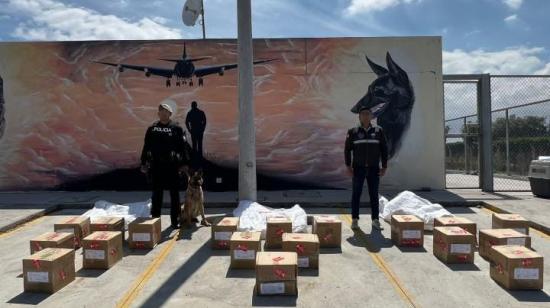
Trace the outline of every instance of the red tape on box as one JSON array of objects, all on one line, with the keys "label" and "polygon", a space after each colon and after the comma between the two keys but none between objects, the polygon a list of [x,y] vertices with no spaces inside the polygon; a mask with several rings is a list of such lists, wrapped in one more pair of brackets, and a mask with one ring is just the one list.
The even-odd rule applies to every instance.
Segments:
[{"label": "red tape on box", "polygon": [[299,255],[300,255],[304,254],[305,250],[305,249],[304,245],[300,244],[297,244],[296,246],[296,250]]},{"label": "red tape on box", "polygon": [[274,275],[280,279],[285,279],[286,275],[286,271],[285,271],[281,269],[274,269]]},{"label": "red tape on box", "polygon": [[240,250],[245,252],[248,251],[248,246],[243,244],[239,244],[241,245],[237,245],[237,250]]}]

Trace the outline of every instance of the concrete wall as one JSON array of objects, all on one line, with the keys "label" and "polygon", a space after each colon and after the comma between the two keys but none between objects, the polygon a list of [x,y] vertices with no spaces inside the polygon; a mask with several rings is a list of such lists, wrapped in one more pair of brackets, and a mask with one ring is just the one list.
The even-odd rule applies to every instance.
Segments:
[{"label": "concrete wall", "polygon": [[[6,125],[0,141],[0,190],[61,188],[65,184],[116,171],[137,168],[145,129],[156,119],[156,108],[160,102],[170,101],[178,107],[174,118],[183,123],[191,101],[196,100],[209,119],[205,137],[205,155],[209,162],[221,169],[212,169],[212,175],[222,177],[235,170],[238,158],[237,109],[237,75],[235,70],[226,70],[223,76],[216,74],[204,77],[204,87],[186,85],[165,87],[166,78],[154,76],[146,77],[143,72],[127,70],[121,73],[116,68],[91,62],[95,60],[171,69],[174,65],[159,58],[181,58],[184,42],[179,40],[162,41],[129,41],[0,43],[0,76],[3,81],[4,115],[0,122]],[[383,67],[387,67],[387,53],[406,73],[414,91],[410,120],[403,130],[400,146],[390,161],[388,173],[381,186],[394,189],[444,188],[444,148],[441,37],[404,37],[396,38],[264,39],[254,41],[255,59],[276,59],[269,63],[257,65],[255,69],[255,91],[258,173],[288,182],[328,188],[350,188],[350,180],[343,165],[343,145],[347,129],[357,124],[357,116],[349,111],[366,94],[369,87],[378,77],[366,61],[366,57]],[[185,42],[189,57],[211,57],[194,63],[197,67],[236,63],[236,40],[193,40]]]}]

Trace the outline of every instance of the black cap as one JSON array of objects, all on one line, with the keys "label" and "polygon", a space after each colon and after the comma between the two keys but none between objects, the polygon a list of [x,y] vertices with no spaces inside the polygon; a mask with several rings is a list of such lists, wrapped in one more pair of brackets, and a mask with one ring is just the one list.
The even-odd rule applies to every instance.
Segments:
[{"label": "black cap", "polygon": [[371,114],[372,112],[369,107],[365,106],[362,106],[360,107],[358,112],[360,113],[365,110],[368,110]]}]

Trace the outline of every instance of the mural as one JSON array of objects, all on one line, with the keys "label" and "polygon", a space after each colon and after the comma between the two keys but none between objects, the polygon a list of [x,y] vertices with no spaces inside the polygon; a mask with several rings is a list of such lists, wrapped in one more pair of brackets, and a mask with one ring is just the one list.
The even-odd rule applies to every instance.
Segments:
[{"label": "mural", "polygon": [[[237,40],[164,40],[160,41],[115,41],[0,43],[0,190],[64,189],[69,190],[135,190],[148,189],[146,177],[138,172],[139,157],[146,128],[156,119],[157,106],[162,102],[172,102],[177,108],[173,118],[184,126],[194,100],[204,115],[200,136],[207,190],[236,190],[238,158]],[[343,145],[347,129],[357,124],[356,110],[360,104],[370,107],[388,136],[391,158],[388,173],[382,180],[382,189],[444,188],[443,114],[441,72],[441,41],[439,37],[402,38],[263,39],[254,41],[255,77],[254,81],[256,114],[258,183],[260,189],[349,189],[351,181],[344,167]]]}]

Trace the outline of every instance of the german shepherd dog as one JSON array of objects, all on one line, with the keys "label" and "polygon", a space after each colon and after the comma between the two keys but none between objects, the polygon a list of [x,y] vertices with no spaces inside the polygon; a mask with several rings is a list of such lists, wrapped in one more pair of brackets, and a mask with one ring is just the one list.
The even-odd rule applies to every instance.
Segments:
[{"label": "german shepherd dog", "polygon": [[210,222],[206,219],[204,209],[204,197],[202,188],[203,182],[203,174],[201,169],[197,171],[192,171],[189,173],[185,172],[188,178],[188,186],[186,192],[184,205],[182,209],[180,218],[181,224],[182,229],[184,226],[188,228],[198,221],[197,217],[200,215],[202,220],[201,221],[201,225],[206,226],[211,226]]},{"label": "german shepherd dog", "polygon": [[412,110],[415,98],[413,88],[406,72],[394,62],[390,54],[386,53],[386,60],[387,69],[373,62],[367,56],[366,59],[369,65],[377,77],[369,86],[367,92],[355,105],[350,111],[357,114],[362,106],[370,108],[373,114],[373,118],[377,118],[377,124],[383,128],[387,139],[389,158],[393,157],[398,151],[401,145],[402,138],[410,124]]}]

